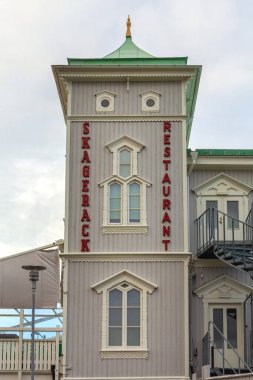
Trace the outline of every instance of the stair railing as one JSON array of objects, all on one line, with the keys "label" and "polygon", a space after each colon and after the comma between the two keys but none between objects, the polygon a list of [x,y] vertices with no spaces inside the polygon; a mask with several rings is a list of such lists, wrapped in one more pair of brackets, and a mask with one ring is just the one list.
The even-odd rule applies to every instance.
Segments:
[{"label": "stair railing", "polygon": [[[228,365],[231,370],[236,374],[241,372],[241,369],[247,369],[251,373],[253,372],[244,360],[235,349],[232,345],[215,324],[213,321],[209,321],[208,326],[208,331],[202,340],[203,354],[203,365],[211,364],[209,365],[213,370],[215,367],[215,362],[214,355],[216,351],[222,358],[222,374],[225,375],[225,364]],[[225,343],[233,351],[236,356],[238,360],[238,366],[237,371],[231,364],[225,356]],[[211,336],[211,329],[215,330],[219,335],[222,340],[222,348],[218,348],[215,343]]]},{"label": "stair railing", "polygon": [[195,220],[197,227],[197,254],[199,255],[207,251],[209,247],[213,247],[214,243],[218,252],[221,247],[226,253],[226,246],[229,245],[230,253],[232,250],[233,257],[235,258],[236,243],[240,242],[245,256],[245,248],[246,244],[252,244],[252,254],[253,252],[253,224],[251,225],[227,214],[215,208],[209,208]]}]

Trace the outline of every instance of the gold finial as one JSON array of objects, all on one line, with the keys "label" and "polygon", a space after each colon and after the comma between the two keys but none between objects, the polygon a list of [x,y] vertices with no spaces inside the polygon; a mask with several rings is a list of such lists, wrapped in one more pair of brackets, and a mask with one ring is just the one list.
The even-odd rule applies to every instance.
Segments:
[{"label": "gold finial", "polygon": [[128,14],[127,23],[126,21],[127,28],[126,33],[126,37],[131,37],[131,24],[130,17]]}]

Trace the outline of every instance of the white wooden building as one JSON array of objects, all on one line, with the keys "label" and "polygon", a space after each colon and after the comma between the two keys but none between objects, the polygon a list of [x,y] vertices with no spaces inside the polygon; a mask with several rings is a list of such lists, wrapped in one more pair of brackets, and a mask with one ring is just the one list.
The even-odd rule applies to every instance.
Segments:
[{"label": "white wooden building", "polygon": [[53,70],[67,129],[66,168],[66,194],[64,252],[60,255],[63,262],[63,348],[62,367],[63,379],[82,380],[114,379],[135,380],[184,380],[193,377],[209,376],[209,371],[216,376],[227,374],[245,379],[251,377],[252,353],[253,227],[252,219],[253,183],[253,150],[216,150],[198,149],[194,151],[188,148],[202,66],[187,64],[187,57],[155,57],[137,47],[132,40],[131,23],[128,18],[125,42],[115,51],[102,58],[70,58],[67,65],[54,65]]}]

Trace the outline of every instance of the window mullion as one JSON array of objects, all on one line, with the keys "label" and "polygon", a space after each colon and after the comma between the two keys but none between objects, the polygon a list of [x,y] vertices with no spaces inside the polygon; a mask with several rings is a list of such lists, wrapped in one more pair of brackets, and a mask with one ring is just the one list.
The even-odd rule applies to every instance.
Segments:
[{"label": "window mullion", "polygon": [[124,291],[123,294],[122,315],[122,347],[127,347],[127,292]]}]

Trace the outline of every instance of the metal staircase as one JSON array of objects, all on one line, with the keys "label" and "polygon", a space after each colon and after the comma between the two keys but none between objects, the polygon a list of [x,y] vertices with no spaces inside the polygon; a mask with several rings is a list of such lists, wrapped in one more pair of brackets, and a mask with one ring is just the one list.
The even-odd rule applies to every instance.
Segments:
[{"label": "metal staircase", "polygon": [[[227,339],[213,322],[209,320],[208,326],[208,330],[202,341],[203,355],[203,365],[210,364],[210,376],[221,376],[231,374],[252,373],[252,370],[244,360],[238,353]],[[225,344],[232,350],[234,354],[237,359],[237,366],[238,367],[234,368],[228,359],[225,354]],[[216,336],[218,334],[220,338],[220,345],[218,345],[212,337],[212,330],[216,332]],[[220,361],[222,365],[220,368],[216,367],[215,360],[215,356],[220,357]]]},{"label": "metal staircase", "polygon": [[245,271],[247,271],[253,279],[253,214],[251,209],[248,215],[245,222],[242,221],[214,208],[208,208],[201,216],[195,220],[197,227],[197,254],[198,258],[218,258],[233,266]]}]

